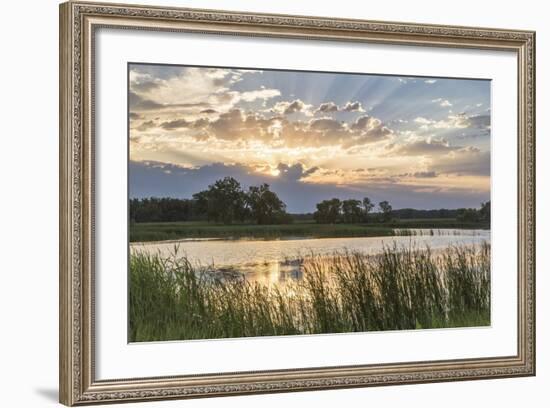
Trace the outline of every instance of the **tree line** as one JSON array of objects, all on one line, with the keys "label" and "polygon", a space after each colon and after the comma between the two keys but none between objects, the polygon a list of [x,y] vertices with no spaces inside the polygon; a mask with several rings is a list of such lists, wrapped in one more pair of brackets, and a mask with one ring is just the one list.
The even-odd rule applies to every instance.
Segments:
[{"label": "tree line", "polygon": [[337,198],[322,201],[316,205],[316,211],[312,214],[312,218],[318,223],[364,223],[371,222],[384,223],[400,219],[417,219],[454,218],[458,221],[475,223],[479,222],[490,223],[490,201],[482,203],[480,209],[468,208],[464,208],[452,210],[445,209],[435,210],[427,210],[405,209],[394,210],[389,202],[385,200],[378,203],[378,212],[373,212],[376,206],[367,196],[363,200],[351,199],[341,200]]},{"label": "tree line", "polygon": [[483,203],[480,209],[434,210],[401,209],[394,210],[389,202],[385,200],[378,203],[378,211],[375,213],[376,205],[370,198],[366,197],[361,200],[353,199],[342,200],[335,198],[321,201],[316,206],[316,211],[312,214],[289,214],[286,210],[286,204],[270,188],[268,184],[243,188],[237,180],[232,177],[226,177],[216,181],[206,189],[194,194],[191,199],[161,198],[134,198],[129,201],[130,221],[135,222],[157,222],[204,221],[228,224],[250,222],[258,224],[283,224],[292,223],[294,219],[306,221],[312,219],[321,224],[348,223],[389,222],[396,219],[419,218],[417,219],[452,218],[466,222],[490,222],[490,201]]},{"label": "tree line", "polygon": [[[345,223],[353,223],[368,222],[370,218],[375,205],[367,196],[363,200],[351,199],[341,200],[337,198],[333,198],[329,200],[324,200],[316,205],[317,210],[313,214],[314,220],[318,223],[327,223],[331,224],[340,222]],[[377,215],[377,219],[383,222],[389,221],[392,217],[392,207],[388,201],[381,201],[378,205],[380,211]]]},{"label": "tree line", "polygon": [[226,177],[217,181],[204,190],[194,194],[192,199],[158,198],[131,199],[129,204],[130,220],[134,222],[166,222],[200,220],[228,224],[250,221],[259,224],[277,224],[292,223],[292,216],[286,212],[286,205],[270,188],[268,184],[263,184],[259,186],[250,186],[247,190],[243,189],[238,181],[232,177]]}]

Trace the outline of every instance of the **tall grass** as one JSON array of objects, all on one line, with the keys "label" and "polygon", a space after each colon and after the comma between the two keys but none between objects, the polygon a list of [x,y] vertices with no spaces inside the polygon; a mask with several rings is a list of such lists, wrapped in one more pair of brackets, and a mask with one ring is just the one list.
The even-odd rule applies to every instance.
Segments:
[{"label": "tall grass", "polygon": [[273,239],[293,237],[333,238],[342,237],[393,236],[393,228],[382,225],[375,226],[368,224],[317,224],[312,222],[272,225],[240,224],[225,225],[188,222],[163,223],[133,223],[130,227],[130,242],[156,241],[201,238],[246,239]]},{"label": "tall grass", "polygon": [[130,256],[130,341],[174,340],[349,332],[473,326],[488,325],[490,321],[490,245],[450,247],[436,254],[429,249],[403,248],[396,245],[386,248],[381,255],[367,255],[356,252],[338,252],[329,257],[312,254],[302,259],[303,279],[280,286],[270,287],[247,281],[239,277],[228,278],[211,269],[194,267],[187,259],[176,254],[164,260],[158,255],[136,252]]},{"label": "tall grass", "polygon": [[424,220],[398,220],[386,223],[328,224],[318,224],[312,221],[273,225],[239,224],[226,225],[201,222],[170,222],[148,223],[130,223],[130,242],[156,241],[201,238],[246,239],[273,239],[295,237],[326,238],[351,237],[389,236],[398,235],[422,235],[417,231],[411,231],[410,229],[456,229],[488,228],[488,225],[481,223],[471,223],[442,219],[428,219]]}]

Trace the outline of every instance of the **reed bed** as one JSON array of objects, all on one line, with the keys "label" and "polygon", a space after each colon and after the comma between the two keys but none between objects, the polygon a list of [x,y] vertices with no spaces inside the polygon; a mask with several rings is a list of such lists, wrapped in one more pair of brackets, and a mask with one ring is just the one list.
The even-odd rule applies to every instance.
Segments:
[{"label": "reed bed", "polygon": [[382,254],[372,255],[346,251],[335,253],[329,257],[312,254],[300,260],[304,278],[282,285],[270,287],[250,282],[239,276],[228,277],[208,267],[198,268],[176,252],[169,258],[137,251],[130,256],[129,340],[133,342],[330,333],[482,326],[490,324],[490,244],[476,246],[452,246],[442,251],[434,252],[428,248],[400,247],[396,245],[385,248]]}]

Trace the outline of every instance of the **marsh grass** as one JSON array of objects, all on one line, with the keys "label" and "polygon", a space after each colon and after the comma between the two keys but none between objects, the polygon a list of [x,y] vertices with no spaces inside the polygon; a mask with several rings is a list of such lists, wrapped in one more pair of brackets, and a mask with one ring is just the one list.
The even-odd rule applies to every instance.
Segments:
[{"label": "marsh grass", "polygon": [[129,338],[132,342],[306,334],[480,326],[490,325],[490,245],[450,247],[434,254],[429,248],[400,247],[396,245],[385,248],[381,255],[367,255],[356,252],[338,252],[329,257],[312,254],[300,260],[303,270],[303,278],[283,285],[270,287],[247,281],[238,275],[226,276],[208,267],[201,268],[194,266],[183,256],[177,254],[165,259],[158,255],[135,251],[130,258],[130,327]]},{"label": "marsh grass", "polygon": [[311,221],[274,225],[236,224],[227,225],[202,222],[169,222],[147,223],[130,223],[130,242],[160,241],[201,238],[244,239],[279,239],[300,237],[305,238],[328,238],[361,237],[404,235],[412,235],[416,234],[410,231],[411,228],[432,229],[463,229],[488,228],[487,224],[462,222],[452,219],[429,219],[425,220],[398,220],[386,223],[330,224],[318,224]]}]

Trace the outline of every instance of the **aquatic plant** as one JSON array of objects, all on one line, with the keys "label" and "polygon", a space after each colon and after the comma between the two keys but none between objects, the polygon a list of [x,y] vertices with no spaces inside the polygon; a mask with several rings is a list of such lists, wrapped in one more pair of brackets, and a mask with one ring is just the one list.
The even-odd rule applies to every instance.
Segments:
[{"label": "aquatic plant", "polygon": [[311,254],[299,260],[304,273],[302,279],[271,287],[247,281],[239,273],[225,274],[208,267],[194,267],[186,257],[175,252],[169,257],[137,251],[130,255],[129,306],[129,338],[131,342],[329,333],[478,326],[490,325],[490,245],[484,243],[478,246],[451,246],[442,251],[434,252],[430,248],[400,247],[396,244],[385,248],[382,254],[372,255],[349,251],[334,252],[330,257]]}]

